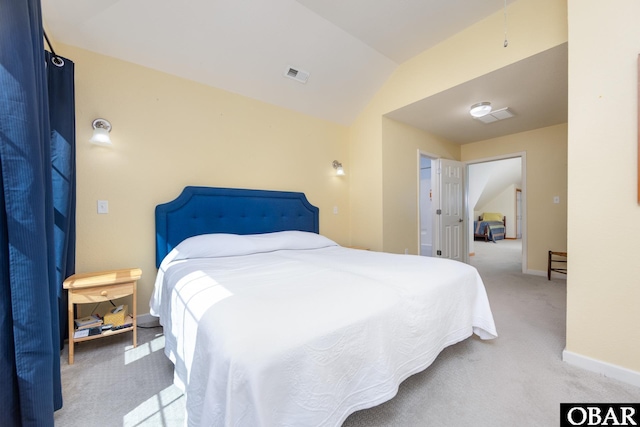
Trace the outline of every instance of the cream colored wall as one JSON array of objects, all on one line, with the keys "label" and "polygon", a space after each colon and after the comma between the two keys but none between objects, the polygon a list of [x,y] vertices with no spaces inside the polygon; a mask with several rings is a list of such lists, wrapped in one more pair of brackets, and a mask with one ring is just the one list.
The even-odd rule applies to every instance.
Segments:
[{"label": "cream colored wall", "polygon": [[383,186],[383,248],[384,252],[399,253],[419,254],[419,233],[420,227],[418,216],[419,151],[445,159],[460,159],[460,146],[432,135],[426,132],[396,121],[383,117],[382,124],[382,136],[384,141],[382,154]]},{"label": "cream colored wall", "polygon": [[569,112],[568,151],[569,221],[568,234],[569,272],[567,282],[567,351],[636,371],[636,383],[640,385],[640,207],[637,200],[638,146],[638,55],[640,51],[640,2],[633,0],[616,0],[614,8],[611,3],[576,0],[569,0]]},{"label": "cream colored wall", "polygon": [[[396,251],[413,245],[417,238],[400,242],[394,238],[394,233],[380,232],[390,224],[396,224],[404,228],[395,231],[408,239],[415,223],[403,223],[403,214],[392,203],[382,200],[385,196],[415,185],[415,178],[407,174],[402,180],[386,172],[384,153],[392,152],[396,140],[384,138],[382,116],[389,112],[563,43],[567,41],[566,4],[565,0],[520,0],[509,5],[509,48],[503,48],[503,12],[501,11],[470,27],[401,65],[363,111],[350,131],[350,160],[353,171],[350,190],[352,243],[378,249]],[[409,160],[411,164],[402,164],[403,168],[414,168],[415,160]]]},{"label": "cream colored wall", "polygon": [[[350,170],[347,128],[112,58],[56,43],[56,52],[75,61],[77,150],[77,249],[76,272],[84,272],[134,266],[142,268],[143,277],[139,284],[138,310],[140,314],[149,312],[148,304],[155,276],[154,209],[157,204],[173,200],[186,185],[216,186],[300,191],[306,194],[310,202],[320,208],[320,232],[342,244],[349,242],[349,176]],[[112,149],[89,144],[92,120],[99,116],[112,122]],[[109,214],[100,216],[96,213],[96,200],[109,200]],[[337,178],[331,164],[334,159],[341,160],[348,174]],[[333,206],[339,206],[339,215],[332,214]]]},{"label": "cream colored wall", "polygon": [[[515,153],[526,152],[526,175],[522,177],[526,183],[526,192],[522,194],[526,199],[526,225],[523,231],[526,235],[527,270],[546,274],[547,266],[547,255],[549,250],[564,251],[567,245],[567,124],[562,124],[549,127],[465,145],[462,146],[462,161],[466,162],[510,155]],[[553,196],[559,196],[561,203],[553,204]]]},{"label": "cream colored wall", "polygon": [[373,250],[382,250],[382,154],[380,142],[382,131],[381,118],[371,111],[367,111],[359,117],[351,127],[349,133],[349,156],[351,167],[349,172],[350,186],[349,192],[350,208],[350,236],[351,244]]}]

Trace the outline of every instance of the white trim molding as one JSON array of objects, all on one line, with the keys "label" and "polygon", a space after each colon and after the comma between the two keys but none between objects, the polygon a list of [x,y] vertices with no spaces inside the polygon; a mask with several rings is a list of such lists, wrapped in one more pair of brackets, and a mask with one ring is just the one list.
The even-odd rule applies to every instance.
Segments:
[{"label": "white trim molding", "polygon": [[569,351],[565,349],[562,353],[562,360],[567,363],[589,371],[603,375],[607,377],[615,379],[640,388],[640,373],[629,369],[606,362],[575,353]]}]

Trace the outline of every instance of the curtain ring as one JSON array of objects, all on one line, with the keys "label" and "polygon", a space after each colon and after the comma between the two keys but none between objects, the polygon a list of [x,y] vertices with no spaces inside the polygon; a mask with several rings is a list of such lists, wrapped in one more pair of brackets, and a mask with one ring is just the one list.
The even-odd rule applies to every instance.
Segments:
[{"label": "curtain ring", "polygon": [[64,66],[64,59],[63,61],[60,57],[54,56],[51,62],[58,67],[60,67]]}]

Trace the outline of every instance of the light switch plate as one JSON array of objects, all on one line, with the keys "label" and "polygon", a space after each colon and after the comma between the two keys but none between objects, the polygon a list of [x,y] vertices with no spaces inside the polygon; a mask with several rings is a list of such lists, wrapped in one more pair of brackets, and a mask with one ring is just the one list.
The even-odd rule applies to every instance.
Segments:
[{"label": "light switch plate", "polygon": [[108,201],[106,200],[98,200],[97,203],[97,213],[100,214],[108,214]]}]

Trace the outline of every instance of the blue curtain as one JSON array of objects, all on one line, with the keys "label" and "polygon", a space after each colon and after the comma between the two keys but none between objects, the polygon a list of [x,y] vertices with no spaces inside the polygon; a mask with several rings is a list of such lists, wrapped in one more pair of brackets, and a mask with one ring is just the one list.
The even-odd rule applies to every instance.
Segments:
[{"label": "blue curtain", "polygon": [[[74,241],[74,212],[58,210],[58,204],[72,207],[75,203],[75,175],[63,172],[53,179],[52,170],[62,170],[60,163],[62,158],[75,160],[73,132],[52,126],[60,112],[58,107],[50,109],[48,87],[57,77],[47,76],[48,71],[60,68],[47,63],[44,49],[40,0],[0,0],[0,188],[0,308],[0,426],[54,426],[53,412],[62,406],[60,374],[60,314],[61,280],[73,262],[73,243],[58,243],[62,231]],[[57,200],[65,191],[71,201],[62,203]],[[65,190],[54,188],[53,182],[64,181]],[[57,94],[51,97],[52,105],[56,105]]]},{"label": "blue curtain", "polygon": [[56,282],[59,294],[60,344],[60,349],[64,348],[64,338],[68,335],[67,322],[67,291],[62,289],[62,284],[64,280],[75,272],[75,217],[76,197],[75,156],[75,103],[74,80],[74,63],[68,59],[45,52],[48,88],[50,126],[51,130],[51,163],[54,215],[54,234],[56,265]]}]

